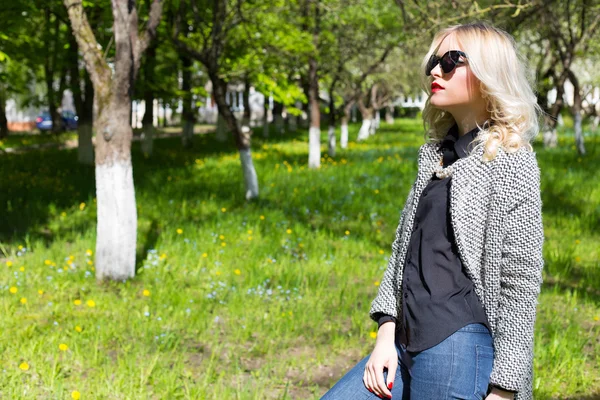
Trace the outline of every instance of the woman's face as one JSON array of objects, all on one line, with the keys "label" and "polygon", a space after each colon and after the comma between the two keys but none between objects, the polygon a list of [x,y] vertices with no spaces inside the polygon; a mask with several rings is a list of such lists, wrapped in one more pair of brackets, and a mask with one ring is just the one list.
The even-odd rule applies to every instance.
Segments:
[{"label": "woman's face", "polygon": [[[439,63],[435,67],[431,72],[432,84],[432,89],[430,100],[431,105],[439,109],[455,114],[462,114],[466,111],[480,108],[483,102],[479,86],[479,81],[474,75],[468,65],[468,61],[461,58],[466,63],[459,63],[450,73],[444,73]],[[452,33],[443,40],[436,53],[439,58],[450,50],[459,50],[464,51],[458,44]],[[437,86],[434,90],[433,86]]]}]

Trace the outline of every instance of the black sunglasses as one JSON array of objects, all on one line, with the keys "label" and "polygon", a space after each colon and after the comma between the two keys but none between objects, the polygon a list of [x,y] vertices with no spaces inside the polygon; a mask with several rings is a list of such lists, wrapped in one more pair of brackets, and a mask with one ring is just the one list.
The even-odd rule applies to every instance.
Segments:
[{"label": "black sunglasses", "polygon": [[439,57],[435,54],[431,56],[427,64],[425,74],[430,77],[431,72],[436,66],[439,62],[444,73],[449,73],[454,70],[457,64],[465,62],[459,58],[468,58],[464,52],[457,50],[450,50],[441,57]]}]

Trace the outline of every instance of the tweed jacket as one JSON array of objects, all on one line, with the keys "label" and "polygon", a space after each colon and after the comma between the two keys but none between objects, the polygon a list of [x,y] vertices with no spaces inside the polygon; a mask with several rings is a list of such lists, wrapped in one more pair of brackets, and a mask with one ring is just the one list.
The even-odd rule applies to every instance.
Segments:
[{"label": "tweed jacket", "polygon": [[[540,173],[535,153],[523,148],[512,154],[499,149],[495,160],[483,161],[483,146],[478,146],[468,156],[455,161],[450,192],[450,216],[459,256],[482,304],[491,327],[494,347],[494,359],[490,383],[517,392],[514,400],[531,400],[533,396],[533,346],[537,299],[541,288],[543,263],[542,252],[544,238],[542,220],[542,206],[540,188]],[[409,193],[401,215],[387,268],[369,312],[371,319],[376,320],[375,312],[385,313],[401,320],[403,270],[419,198],[443,155],[437,143],[426,143],[419,148],[417,177]]]}]

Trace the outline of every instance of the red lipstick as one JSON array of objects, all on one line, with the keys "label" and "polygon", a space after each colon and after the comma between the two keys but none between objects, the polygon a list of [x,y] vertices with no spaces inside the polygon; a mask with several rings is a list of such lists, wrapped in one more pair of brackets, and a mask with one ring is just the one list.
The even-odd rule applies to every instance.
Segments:
[{"label": "red lipstick", "polygon": [[431,85],[431,89],[432,93],[434,93],[436,92],[444,89],[445,88],[436,82],[433,82]]}]

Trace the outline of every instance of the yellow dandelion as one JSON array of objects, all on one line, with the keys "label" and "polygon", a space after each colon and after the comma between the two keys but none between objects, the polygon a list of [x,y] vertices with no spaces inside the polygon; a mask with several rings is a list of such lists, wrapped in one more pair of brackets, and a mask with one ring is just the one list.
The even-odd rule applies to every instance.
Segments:
[{"label": "yellow dandelion", "polygon": [[301,249],[302,247],[303,249],[304,245],[303,243],[299,243],[298,245]]},{"label": "yellow dandelion", "polygon": [[179,228],[176,230],[177,234],[181,235],[183,232],[184,231],[180,228]]},{"label": "yellow dandelion", "polygon": [[88,249],[86,251],[86,255],[88,256],[92,256],[93,254],[92,250]]},{"label": "yellow dandelion", "polygon": [[16,294],[18,292],[18,288],[13,286],[13,288],[12,286],[9,290],[9,292],[12,294]]},{"label": "yellow dandelion", "polygon": [[377,338],[377,332],[372,331],[371,333],[370,331],[370,337],[374,339]]},{"label": "yellow dandelion", "polygon": [[44,293],[44,291],[40,289],[41,290],[38,290],[39,295],[43,295]]},{"label": "yellow dandelion", "polygon": [[66,217],[67,213],[66,215],[66,212],[62,212],[61,214],[61,218],[62,216],[63,218]]},{"label": "yellow dandelion", "polygon": [[86,302],[87,306],[92,308],[96,306],[96,304],[94,300],[89,300]]},{"label": "yellow dandelion", "polygon": [[71,394],[72,399],[77,400],[79,400],[81,397],[81,395],[79,391],[73,391]]},{"label": "yellow dandelion", "polygon": [[220,277],[221,273],[220,271],[216,271],[215,273],[218,277],[219,275]]},{"label": "yellow dandelion", "polygon": [[83,202],[81,203],[80,203],[79,207],[80,211],[83,211],[85,208],[86,204]]},{"label": "yellow dandelion", "polygon": [[348,231],[347,229],[345,232],[345,235],[349,235],[350,233],[349,229]]},{"label": "yellow dandelion", "polygon": [[379,254],[384,254],[384,250],[380,249],[379,252]]},{"label": "yellow dandelion", "polygon": [[80,299],[76,299],[75,301],[74,299],[74,305],[78,306],[82,304],[82,301]]},{"label": "yellow dandelion", "polygon": [[221,210],[223,213],[226,212],[226,208],[221,208]]},{"label": "yellow dandelion", "polygon": [[24,247],[21,245],[19,245],[18,248],[18,250],[22,250]]},{"label": "yellow dandelion", "polygon": [[377,189],[375,189],[374,192],[375,194],[379,194],[380,191]]},{"label": "yellow dandelion", "polygon": [[24,272],[25,271],[25,267],[23,266],[19,268],[19,271]]},{"label": "yellow dandelion", "polygon": [[29,370],[30,367],[28,363],[24,362],[20,364],[19,367],[21,370],[25,371]]},{"label": "yellow dandelion", "polygon": [[220,240],[224,240],[225,238],[225,236],[224,235],[220,235],[219,238]]},{"label": "yellow dandelion", "polygon": [[241,273],[242,272],[238,269],[237,269],[233,272],[237,275],[240,275]]},{"label": "yellow dandelion", "polygon": [[252,240],[252,236],[248,236],[248,240],[251,241]]},{"label": "yellow dandelion", "polygon": [[223,247],[227,246],[226,245],[226,242],[222,242],[221,245]]},{"label": "yellow dandelion", "polygon": [[374,284],[375,286],[379,286],[380,284],[380,282],[379,281],[375,281]]},{"label": "yellow dandelion", "polygon": [[75,328],[74,328],[77,332],[81,333],[82,332],[82,328],[79,326],[75,326]]},{"label": "yellow dandelion", "polygon": [[94,263],[90,260],[88,261],[87,262],[88,265],[92,265]]},{"label": "yellow dandelion", "polygon": [[143,292],[143,296],[148,297],[150,296],[150,291],[146,289],[144,289]]},{"label": "yellow dandelion", "polygon": [[208,256],[208,254],[207,253],[203,253],[202,256],[203,258],[207,258]]},{"label": "yellow dandelion", "polygon": [[261,220],[264,220],[265,218],[264,214],[263,216],[262,214],[260,217]]},{"label": "yellow dandelion", "polygon": [[580,240],[575,240],[576,245],[577,244],[580,244]]},{"label": "yellow dandelion", "polygon": [[291,234],[292,232],[292,230],[291,229],[287,229],[286,232],[286,233]]},{"label": "yellow dandelion", "polygon": [[293,315],[292,311],[289,311],[288,313],[291,317]]},{"label": "yellow dandelion", "polygon": [[575,256],[575,261],[579,263],[581,261],[581,257],[577,256],[576,258]]},{"label": "yellow dandelion", "polygon": [[247,232],[250,236],[253,232],[252,230],[248,230]]},{"label": "yellow dandelion", "polygon": [[13,262],[11,261],[6,261],[6,265],[7,267],[11,267],[13,264]]},{"label": "yellow dandelion", "polygon": [[63,351],[67,351],[68,350],[68,346],[66,344],[62,343],[60,344],[59,345],[59,350]]},{"label": "yellow dandelion", "polygon": [[20,299],[20,303],[22,304],[26,304],[27,303],[27,299],[24,297]]},{"label": "yellow dandelion", "polygon": [[46,260],[45,259],[44,264],[49,266],[50,264],[51,266],[52,262],[51,260]]},{"label": "yellow dandelion", "polygon": [[167,258],[167,257],[166,253],[162,253],[159,257],[160,260],[163,260]]}]

